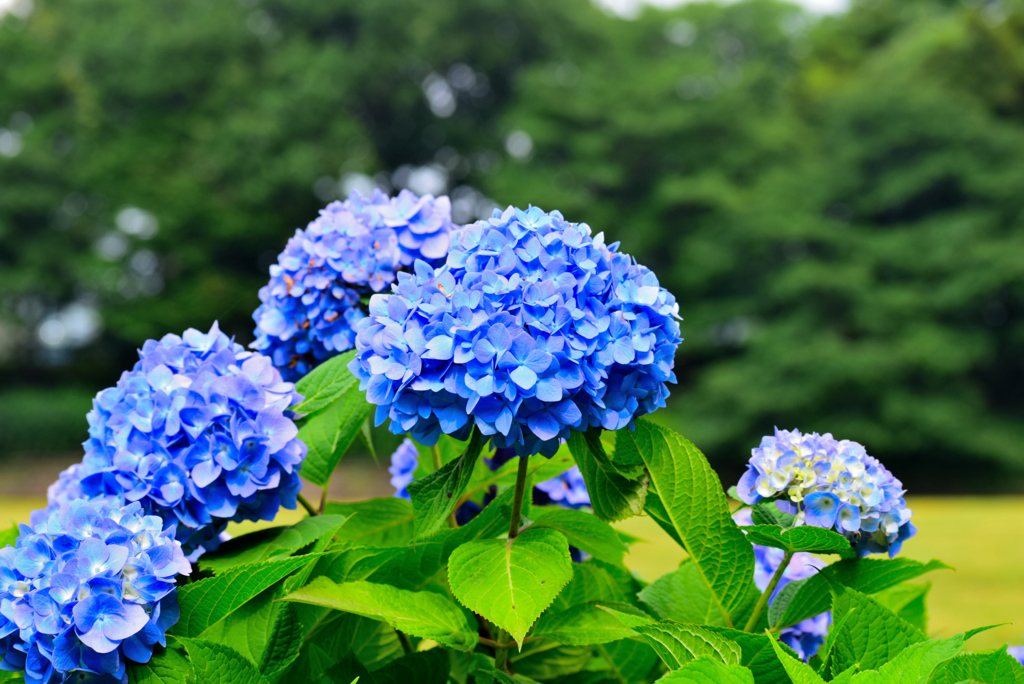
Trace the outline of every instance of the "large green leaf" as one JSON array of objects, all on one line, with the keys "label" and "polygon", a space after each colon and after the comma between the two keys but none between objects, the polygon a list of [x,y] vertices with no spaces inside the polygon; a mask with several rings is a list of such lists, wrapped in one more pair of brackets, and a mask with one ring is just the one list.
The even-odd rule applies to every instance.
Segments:
[{"label": "large green leaf", "polygon": [[569,544],[602,561],[617,565],[622,565],[624,556],[628,549],[610,525],[588,512],[552,506],[533,509],[534,527],[547,527],[558,530],[567,538]]},{"label": "large green leaf", "polygon": [[346,526],[338,532],[340,537],[359,543],[375,546],[403,546],[411,540],[413,535],[413,511],[411,501],[397,497],[385,497],[356,502],[328,502],[325,512],[329,514],[340,514],[347,517]]},{"label": "large green leaf", "polygon": [[710,657],[726,664],[739,664],[741,659],[741,649],[738,645],[716,633],[699,626],[669,622],[660,622],[633,626],[633,632],[649,644],[670,669],[678,669],[691,660],[704,656]]},{"label": "large green leaf", "polygon": [[474,468],[482,450],[483,439],[478,429],[474,429],[466,449],[460,457],[447,463],[438,470],[409,484],[408,489],[412,502],[415,517],[414,522],[415,536],[421,539],[430,537],[444,529],[450,516],[455,510],[472,476]]},{"label": "large green leaf", "polygon": [[320,576],[306,586],[288,595],[284,600],[316,605],[384,621],[396,629],[410,635],[429,639],[458,650],[471,651],[479,640],[476,630],[470,627],[465,614],[456,605],[446,598],[430,592],[415,592],[399,589],[390,585],[359,581],[339,584]]},{"label": "large green leaf", "polygon": [[980,684],[1024,684],[1024,667],[1012,656],[1008,654],[1005,646],[998,650],[980,653],[963,654],[941,662],[936,666],[928,680],[928,684],[961,684],[965,682],[976,682]]},{"label": "large green leaf", "polygon": [[179,621],[170,631],[174,635],[198,637],[208,628],[224,618],[269,587],[293,572],[311,563],[317,556],[308,555],[289,558],[271,560],[233,567],[221,575],[204,579],[186,585],[177,590],[181,614]]},{"label": "large green leaf", "polygon": [[267,680],[249,660],[229,647],[219,643],[198,639],[180,638],[188,653],[198,682],[205,684],[270,684]]},{"label": "large green leaf", "polygon": [[421,652],[415,652],[398,659],[392,661],[382,668],[374,671],[368,676],[360,678],[359,684],[446,684],[451,668],[451,663],[448,652],[441,648],[436,648]]},{"label": "large green leaf", "polygon": [[837,630],[832,636],[834,642],[829,656],[833,676],[856,666],[861,670],[877,669],[894,658],[909,645],[925,640],[925,636],[912,625],[864,594],[845,586],[833,585],[833,600],[832,611]]},{"label": "large green leaf", "polygon": [[875,600],[895,613],[913,625],[923,633],[927,633],[927,611],[926,600],[931,588],[931,582],[920,584],[903,583],[872,595]]},{"label": "large green leaf", "polygon": [[626,639],[606,644],[596,645],[595,650],[603,660],[608,669],[609,681],[615,684],[633,684],[650,681],[652,670],[661,668],[659,656],[649,644],[635,639]]},{"label": "large green leaf", "polygon": [[661,617],[679,622],[697,624],[726,625],[725,620],[698,569],[691,559],[686,559],[679,568],[663,575],[640,591],[638,595],[639,599],[651,607]]},{"label": "large green leaf", "polygon": [[846,537],[831,530],[807,525],[784,529],[775,525],[757,525],[741,528],[751,543],[764,546],[782,549],[789,552],[806,552],[824,554],[835,554],[846,556],[851,553],[851,546]]},{"label": "large green leaf", "polygon": [[828,610],[832,600],[829,581],[849,587],[865,594],[872,594],[938,569],[949,569],[947,565],[935,560],[924,563],[905,558],[887,559],[873,559],[861,558],[840,561],[825,568],[813,577],[788,584],[773,601],[769,613],[778,617],[772,621],[773,628],[778,629],[790,626]]},{"label": "large green leaf", "polygon": [[[193,675],[192,666],[181,645],[174,640],[170,640],[165,648],[157,645],[149,662],[144,664],[126,661],[129,680],[132,684],[186,684]],[[25,681],[23,673],[9,673],[21,684]],[[0,673],[0,682],[6,681],[2,675],[8,673]]]},{"label": "large green leaf", "polygon": [[573,432],[568,441],[569,448],[585,481],[595,515],[605,520],[614,521],[642,514],[648,483],[645,477],[633,479],[625,476],[618,471],[606,453],[599,437],[600,431],[592,428],[586,433]]},{"label": "large green leaf", "polygon": [[[717,627],[707,628],[737,644],[741,649],[741,659],[740,664],[751,670],[758,684],[790,684],[790,679],[777,654],[772,641],[769,637],[763,634],[749,633],[733,629]],[[783,651],[794,658],[798,658],[797,654],[783,644],[777,644]]]},{"label": "large green leaf", "polygon": [[858,684],[872,684],[876,681],[880,684],[918,684],[926,679],[939,663],[955,656],[962,650],[966,640],[964,633],[946,639],[920,642],[908,646],[894,658],[879,669],[875,675],[868,674],[875,671],[862,672],[853,676],[851,682]]},{"label": "large green leaf", "polygon": [[647,616],[629,604],[601,601],[595,601],[577,605],[564,611],[553,612],[550,608],[540,617],[531,633],[532,637],[540,637],[568,645],[592,645],[608,643],[619,640],[629,638],[633,635],[632,629],[602,607],[612,608],[619,613],[638,615],[649,620]]},{"label": "large green leaf", "polygon": [[635,603],[634,598],[637,587],[636,580],[624,569],[597,561],[591,560],[583,563],[572,563],[573,577],[552,604],[550,611],[564,611],[573,606],[594,601],[609,602],[630,602]]},{"label": "large green leaf", "polygon": [[574,674],[586,667],[593,655],[592,647],[586,646],[557,644],[551,641],[537,640],[527,640],[521,651],[509,653],[509,667],[519,677],[546,681]]},{"label": "large green leaf", "polygon": [[306,604],[290,603],[302,610],[313,611],[319,615],[319,621],[308,630],[305,643],[298,658],[281,680],[282,684],[317,681],[316,677],[321,675],[334,663],[348,661],[349,669],[377,670],[406,653],[396,632],[388,623],[351,614]]},{"label": "large green leaf", "polygon": [[637,420],[635,432],[619,431],[617,451],[624,450],[637,454],[647,465],[652,487],[658,494],[665,514],[690,557],[699,578],[705,586],[727,626],[732,626],[733,618],[747,602],[753,580],[754,555],[752,547],[732,519],[720,481],[698,449],[678,434],[645,420]]},{"label": "large green leaf", "polygon": [[355,356],[355,350],[351,350],[327,360],[301,378],[296,384],[296,391],[305,398],[301,403],[293,408],[296,413],[312,415],[324,409],[344,394],[350,391],[358,385],[358,381],[346,367]]},{"label": "large green leaf", "polygon": [[220,546],[215,553],[203,556],[199,562],[200,567],[217,575],[222,574],[231,567],[257,562],[275,557],[289,555],[323,538],[330,540],[346,522],[345,517],[340,515],[324,515],[305,518],[295,525],[270,528],[231,539]]},{"label": "large green leaf", "polygon": [[567,541],[561,533],[551,529],[530,527],[515,538],[474,541],[458,547],[449,558],[449,584],[454,595],[464,605],[507,631],[521,644],[528,630],[573,576]]},{"label": "large green leaf", "polygon": [[284,604],[275,614],[259,664],[260,671],[269,679],[274,680],[286,671],[297,658],[304,641],[305,635],[297,615],[296,605],[291,604]]},{"label": "large green leaf", "polygon": [[727,665],[713,658],[703,656],[683,665],[680,669],[674,670],[658,680],[656,684],[754,684],[754,678],[750,670],[738,665]]},{"label": "large green leaf", "polygon": [[806,663],[786,652],[780,644],[776,641],[774,636],[769,636],[770,642],[774,650],[779,661],[782,665],[793,684],[825,684],[825,682],[819,674]]},{"label": "large green leaf", "polygon": [[353,387],[340,395],[319,413],[304,420],[299,430],[298,437],[308,446],[308,454],[303,463],[301,472],[304,478],[319,486],[326,486],[339,461],[359,434],[363,424],[374,406],[366,400],[364,393]]}]

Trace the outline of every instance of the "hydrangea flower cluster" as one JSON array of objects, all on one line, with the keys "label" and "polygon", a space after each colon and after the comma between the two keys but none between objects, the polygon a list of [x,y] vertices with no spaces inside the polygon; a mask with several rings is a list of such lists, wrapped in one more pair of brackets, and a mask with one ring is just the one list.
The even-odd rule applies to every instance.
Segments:
[{"label": "hydrangea flower cluster", "polygon": [[145,342],[135,367],[122,375],[116,386],[99,392],[88,415],[90,438],[84,443],[85,459],[65,472],[50,490],[48,510],[36,514],[33,522],[47,518],[62,502],[83,498],[140,503],[147,514],[155,514],[177,527],[177,537],[190,555],[201,547],[212,551],[229,521],[272,520],[281,506],[294,509],[301,484],[298,474],[307,446],[299,438],[289,408],[301,400],[292,383],[284,382],[267,357],[245,350],[220,332],[215,323],[208,334],[190,328],[182,337],[171,335]]},{"label": "hydrangea flower cluster", "polygon": [[389,470],[392,476],[390,482],[396,490],[394,496],[406,499],[410,499],[407,487],[415,478],[414,474],[418,466],[418,452],[413,442],[406,438],[392,455]]},{"label": "hydrangea flower cluster", "polygon": [[0,670],[25,671],[26,681],[44,684],[70,680],[70,673],[94,673],[99,681],[127,682],[126,660],[147,663],[156,644],[166,645],[164,632],[177,622],[179,613],[175,585],[177,574],[188,575],[192,571],[172,528],[157,516],[146,515],[138,501],[119,508],[103,502],[80,500],[63,505],[35,527],[23,526],[15,547],[0,548]]},{"label": "hydrangea flower cluster", "polygon": [[917,532],[910,520],[912,512],[906,505],[902,483],[876,459],[868,455],[863,445],[847,440],[835,440],[831,434],[801,434],[798,430],[788,431],[776,429],[774,436],[763,437],[760,447],[753,449],[749,464],[737,487],[740,498],[749,505],[768,498],[778,498],[783,509],[796,514],[796,523],[834,529],[856,542],[859,555],[888,552],[891,557],[897,554],[904,542]]},{"label": "hydrangea flower cluster", "polygon": [[591,500],[584,479],[577,465],[573,467],[556,477],[536,485],[534,499],[537,503],[538,491],[552,503],[568,508],[577,509],[591,506]]},{"label": "hydrangea flower cluster", "polygon": [[253,348],[268,354],[286,379],[295,381],[323,361],[354,346],[354,325],[365,316],[362,297],[391,285],[399,271],[419,258],[440,266],[448,252],[452,224],[448,197],[417,196],[405,189],[393,199],[376,189],[369,199],[355,191],[347,200],[331,202],[305,230],[298,230],[270,270],[270,282],[258,292],[262,303],[253,315],[257,325]]},{"label": "hydrangea flower cluster", "polygon": [[1019,645],[1017,646],[1009,646],[1007,649],[1008,653],[1016,659],[1024,666],[1024,645]]},{"label": "hydrangea flower cluster", "polygon": [[418,261],[412,274],[400,274],[390,294],[371,297],[368,317],[356,323],[356,357],[349,367],[360,380],[369,401],[377,405],[376,424],[390,418],[393,433],[410,433],[419,443],[433,445],[441,432],[465,439],[474,425],[499,448],[512,447],[520,454],[553,454],[570,431],[598,427],[615,430],[631,425],[634,419],[665,405],[679,336],[678,307],[674,297],[660,286],[656,275],[592,234],[588,225],[568,223],[558,211],[546,213],[535,207],[527,211],[511,208],[464,228],[454,235],[446,266],[436,270]]}]

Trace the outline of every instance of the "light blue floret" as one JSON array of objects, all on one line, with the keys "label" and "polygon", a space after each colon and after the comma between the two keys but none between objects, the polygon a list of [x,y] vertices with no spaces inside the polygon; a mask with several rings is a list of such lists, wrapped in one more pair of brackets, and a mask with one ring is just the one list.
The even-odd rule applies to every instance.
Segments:
[{"label": "light blue floret", "polygon": [[615,430],[632,425],[634,419],[665,405],[675,354],[679,342],[678,306],[653,273],[592,234],[587,224],[570,224],[557,212],[546,213],[534,207],[527,211],[511,208],[455,232],[446,266],[436,269],[417,261],[412,274],[401,273],[389,293],[371,297],[368,317],[356,323],[356,358],[349,366],[377,408],[377,424],[389,419],[395,434],[410,433],[419,443],[433,445],[442,432],[464,440],[475,425],[498,448],[513,447],[519,454],[552,454],[571,431],[598,427]]},{"label": "light blue floret", "polygon": [[418,452],[413,442],[406,438],[392,455],[389,470],[392,476],[390,483],[396,490],[394,496],[406,499],[411,499],[406,487],[415,479],[414,474],[418,466]]}]

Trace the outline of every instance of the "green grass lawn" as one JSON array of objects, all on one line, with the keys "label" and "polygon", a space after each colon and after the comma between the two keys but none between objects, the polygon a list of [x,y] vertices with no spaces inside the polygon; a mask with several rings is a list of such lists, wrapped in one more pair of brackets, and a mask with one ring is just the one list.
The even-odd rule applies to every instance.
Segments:
[{"label": "green grass lawn", "polygon": [[[936,572],[925,578],[933,583],[929,604],[930,619],[929,632],[934,636],[944,636],[978,626],[1014,622],[978,635],[969,643],[974,650],[996,647],[1004,643],[1024,643],[1024,546],[1021,542],[1021,530],[1024,525],[1024,497],[919,497],[910,500],[919,534],[904,546],[904,555],[923,561],[938,558],[956,570]],[[675,568],[686,554],[649,518],[634,518],[619,524],[620,528],[646,541],[633,545],[627,560],[628,566],[646,580],[651,580]],[[40,499],[5,499],[0,505],[0,519],[27,521],[29,512],[43,504]],[[277,524],[295,522],[302,513],[285,511],[278,518]],[[246,525],[230,529],[236,534],[256,526]]]}]

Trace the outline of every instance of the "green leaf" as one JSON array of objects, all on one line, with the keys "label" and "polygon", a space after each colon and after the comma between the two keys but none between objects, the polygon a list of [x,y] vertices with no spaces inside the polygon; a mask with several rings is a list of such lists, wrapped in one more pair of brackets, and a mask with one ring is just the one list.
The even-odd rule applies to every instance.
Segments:
[{"label": "green leaf", "polygon": [[229,647],[215,642],[190,638],[179,638],[187,651],[198,681],[204,684],[269,684],[268,680],[261,674],[249,660]]},{"label": "green leaf", "polygon": [[413,512],[411,500],[395,497],[385,497],[356,502],[328,502],[324,513],[345,515],[347,519],[346,526],[339,531],[339,537],[363,544],[375,546],[403,546],[411,540],[413,535]]},{"label": "green leaf", "polygon": [[732,626],[732,618],[747,601],[753,581],[754,556],[752,547],[732,519],[720,481],[699,450],[684,438],[647,420],[637,420],[634,432],[622,430],[618,434],[618,450],[634,451],[647,463],[652,489],[657,491],[665,513],[696,568],[698,577],[705,586],[727,626]]},{"label": "green leaf", "polygon": [[264,675],[273,680],[289,668],[292,663],[296,660],[303,644],[305,635],[300,622],[297,617],[297,611],[295,606],[291,604],[286,604],[276,611],[275,619],[259,664],[259,669]]},{"label": "green leaf", "polygon": [[[961,651],[966,641],[965,635],[961,634],[946,639],[920,642],[908,646],[889,662],[878,669],[878,680],[887,684],[917,684],[925,679],[939,663],[955,656]],[[869,678],[855,675],[851,681],[859,683]]]},{"label": "green leaf", "polygon": [[346,522],[346,517],[339,515],[309,516],[293,526],[274,527],[234,538],[222,544],[213,554],[203,555],[199,562],[201,568],[218,575],[235,566],[257,562],[275,557],[290,555],[323,537],[330,540]]},{"label": "green leaf", "polygon": [[922,584],[903,583],[877,593],[872,596],[875,600],[895,613],[913,625],[923,633],[927,633],[927,615],[926,600],[931,588],[931,582]]},{"label": "green leaf", "polygon": [[324,577],[319,577],[305,587],[288,595],[284,600],[311,604],[385,621],[396,629],[410,635],[429,639],[458,650],[469,651],[475,647],[478,637],[475,629],[471,628],[464,613],[448,599],[430,592],[411,592],[388,585],[361,581],[338,584]]},{"label": "green leaf", "polygon": [[[493,470],[482,461],[479,462],[468,487],[462,497],[462,501],[468,500],[484,492],[493,486],[510,486],[515,484],[518,468],[518,458],[513,458],[501,465],[497,470]],[[573,466],[574,462],[567,445],[563,444],[555,455],[549,459],[544,457],[532,458],[528,465],[527,474],[536,483],[544,482],[560,475]]]},{"label": "green leaf", "polygon": [[592,658],[593,650],[590,646],[567,645],[541,640],[533,641],[529,639],[519,652],[509,653],[509,666],[516,676],[545,681],[573,674],[583,669]]},{"label": "green leaf", "polygon": [[533,509],[534,527],[543,527],[555,529],[562,533],[571,545],[599,560],[616,565],[622,565],[627,548],[610,525],[588,512],[553,506]]},{"label": "green leaf", "polygon": [[793,552],[806,552],[824,554],[836,554],[846,556],[851,553],[851,546],[846,537],[831,530],[807,525],[800,526],[785,530],[777,525],[756,525],[741,528],[751,543]]},{"label": "green leaf", "polygon": [[312,415],[324,409],[346,393],[358,386],[358,379],[346,368],[355,355],[355,350],[349,350],[322,363],[300,379],[296,384],[296,391],[305,398],[301,403],[292,408],[295,413]]},{"label": "green leaf", "polygon": [[617,613],[634,614],[649,622],[650,618],[631,605],[626,603],[604,602],[595,601],[574,606],[565,611],[553,612],[549,609],[540,617],[531,633],[532,637],[540,637],[568,645],[591,645],[602,644],[629,638],[633,635],[633,631],[618,618],[602,608],[606,607],[614,609]]},{"label": "green leaf", "polygon": [[636,581],[628,572],[621,568],[593,560],[572,564],[573,577],[552,604],[550,611],[562,611],[579,604],[596,601],[611,602],[623,602],[632,601],[636,592]]},{"label": "green leaf", "polygon": [[684,623],[707,624],[727,626],[716,602],[709,591],[696,565],[690,559],[686,559],[678,569],[663,575],[640,591],[637,597],[653,609],[660,617]]},{"label": "green leaf", "polygon": [[574,575],[566,538],[560,533],[551,529],[530,527],[513,539],[505,540],[500,539],[475,541],[460,546],[451,555],[449,561],[449,584],[454,595],[464,605],[507,631],[521,644],[528,630]]},{"label": "green leaf", "polygon": [[789,513],[785,513],[778,508],[775,502],[769,501],[765,501],[757,504],[751,507],[751,515],[754,525],[777,525],[785,529],[793,527],[796,516]]},{"label": "green leaf", "polygon": [[473,657],[469,673],[474,677],[476,684],[490,684],[494,682],[498,684],[536,684],[535,681],[522,675],[511,675],[497,669],[492,658],[481,653],[475,653]]},{"label": "green leaf", "polygon": [[656,667],[660,671],[660,660],[653,648],[644,642],[633,639],[628,639],[606,644],[596,645],[595,650],[607,666],[610,677],[609,681],[615,684],[632,684],[650,681],[652,672]]},{"label": "green leaf", "polygon": [[[174,640],[170,640],[166,648],[157,645],[149,662],[144,664],[126,661],[128,678],[131,684],[185,684],[192,675],[192,666],[181,646],[177,644]],[[24,673],[10,673],[14,676],[11,681],[17,679],[19,683],[24,682]],[[0,682],[7,681],[1,675]]]},{"label": "green leaf", "polygon": [[179,588],[178,597],[181,614],[179,621],[169,632],[175,635],[196,637],[275,583],[291,573],[304,567],[318,557],[313,554],[291,558],[277,559],[233,567],[220,576],[203,579]]},{"label": "green leaf", "polygon": [[[281,680],[282,684],[313,681],[334,663],[354,660],[355,664],[349,662],[347,667],[359,674],[358,667],[373,671],[402,656],[405,652],[396,631],[388,623],[347,613],[300,603],[288,603],[303,612],[317,615],[317,623],[307,628],[306,644],[300,652],[300,656]],[[320,658],[318,652],[322,652],[326,657]]]},{"label": "green leaf", "polygon": [[1000,649],[987,652],[958,655],[937,665],[928,680],[928,684],[961,684],[965,682],[977,682],[981,684],[1024,684],[1024,667],[1014,657],[1009,655],[1005,646]]},{"label": "green leaf", "polygon": [[340,460],[360,432],[363,424],[374,406],[365,399],[365,394],[354,387],[341,394],[319,413],[303,421],[298,436],[308,447],[308,454],[302,465],[302,474],[304,478],[321,487],[326,485]]},{"label": "green leaf", "polygon": [[832,673],[836,675],[854,666],[863,671],[877,669],[891,660],[909,645],[925,640],[924,635],[910,624],[869,597],[848,587],[833,584],[833,618],[839,629],[833,636],[834,641],[830,656]]},{"label": "green leaf", "polygon": [[446,464],[438,470],[423,478],[414,480],[408,487],[415,517],[414,522],[415,536],[420,539],[428,538],[445,528],[449,517],[455,510],[469,482],[483,446],[483,439],[478,429],[474,429],[466,451],[458,458]]},{"label": "green leaf", "polygon": [[740,664],[741,648],[731,641],[711,631],[695,625],[661,622],[634,626],[633,631],[651,646],[670,669],[678,669],[688,662],[703,656],[707,656],[726,664]]},{"label": "green leaf", "polygon": [[619,473],[606,453],[599,437],[600,430],[592,428],[585,433],[572,432],[568,444],[573,457],[585,481],[595,515],[604,520],[617,521],[628,517],[640,515],[643,510],[648,484],[646,478],[630,479]]},{"label": "green leaf", "polygon": [[726,665],[717,660],[705,656],[696,659],[686,664],[681,668],[670,672],[658,680],[656,684],[754,684],[753,674],[747,669],[738,665]]},{"label": "green leaf", "polygon": [[368,677],[360,678],[360,684],[427,684],[446,684],[451,670],[451,663],[448,652],[441,648],[436,648],[425,651],[413,653],[392,661],[382,668],[374,671]]},{"label": "green leaf", "polygon": [[[772,640],[767,636],[763,634],[748,633],[733,629],[717,627],[707,628],[737,644],[741,649],[741,657],[740,664],[751,670],[754,675],[757,684],[790,684],[790,679],[776,651]],[[783,644],[777,644],[781,649],[792,657],[799,659],[796,653]]]},{"label": "green leaf", "polygon": [[806,663],[784,651],[782,647],[776,640],[774,636],[769,635],[769,639],[779,661],[785,670],[793,684],[825,684],[825,681]]},{"label": "green leaf", "polygon": [[773,628],[785,628],[829,610],[832,598],[829,582],[834,582],[867,594],[872,594],[938,569],[949,569],[947,565],[935,560],[923,563],[905,558],[887,559],[873,559],[861,558],[840,561],[825,568],[813,577],[788,584],[773,602],[773,606],[781,601],[776,613],[784,610],[780,619],[773,622]]},{"label": "green leaf", "polygon": [[19,536],[19,526],[16,524],[0,532],[0,549],[9,546],[14,546]]}]

